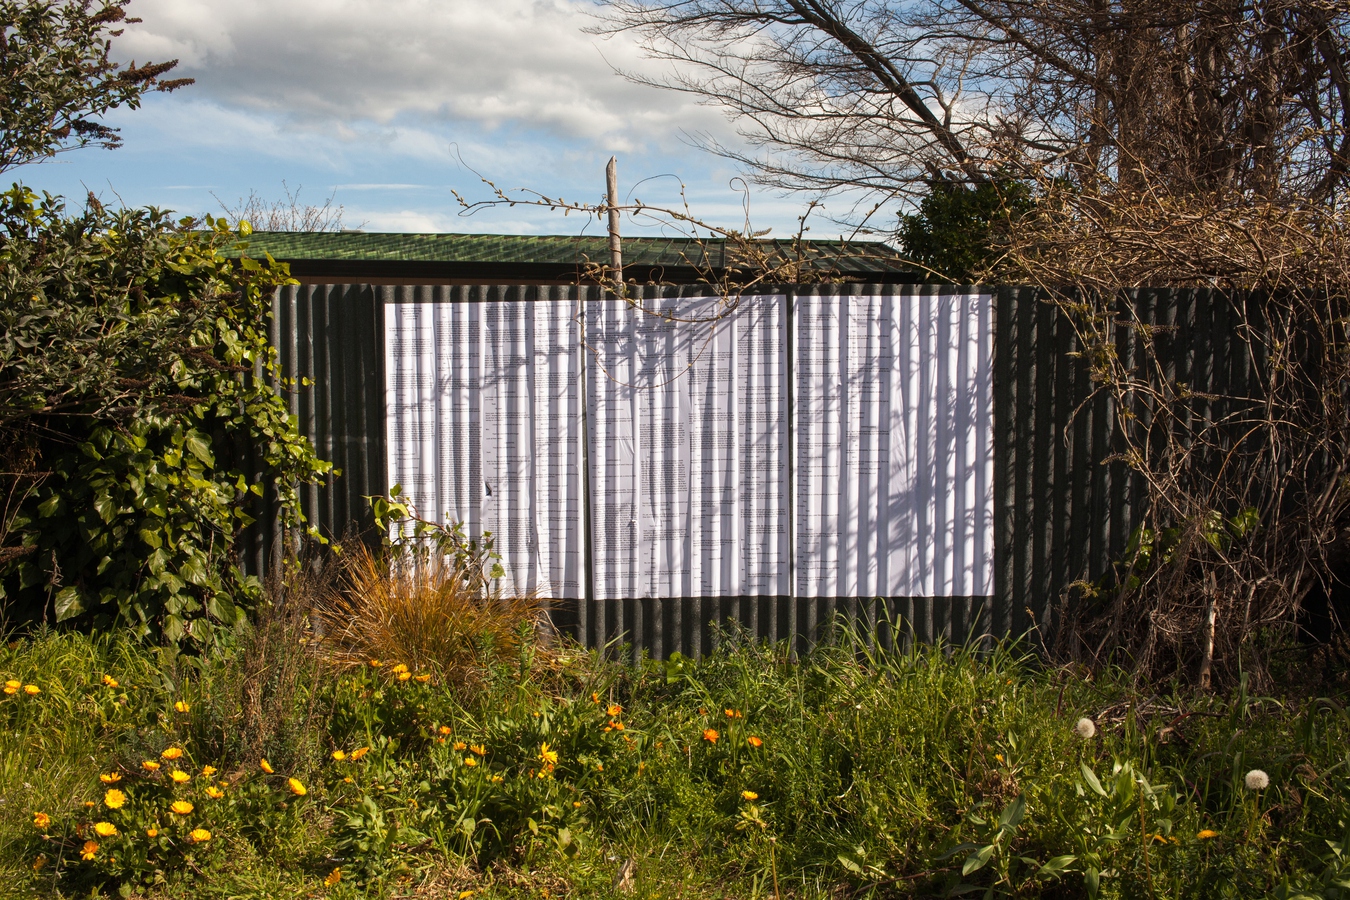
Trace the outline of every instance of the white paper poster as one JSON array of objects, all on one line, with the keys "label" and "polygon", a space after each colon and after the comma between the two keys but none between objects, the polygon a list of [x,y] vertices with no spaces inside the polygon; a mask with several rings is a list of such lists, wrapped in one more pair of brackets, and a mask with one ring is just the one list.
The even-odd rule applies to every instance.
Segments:
[{"label": "white paper poster", "polygon": [[583,595],[580,348],[576,302],[563,299],[391,303],[385,304],[387,436],[390,484],[400,484],[423,518],[462,522],[468,537],[491,531],[507,575],[507,591],[537,590],[554,598],[579,598]]},{"label": "white paper poster", "polygon": [[796,595],[804,597],[902,597],[989,596],[993,593],[992,297],[986,294],[919,293],[906,296],[797,296],[795,311],[796,539]]},{"label": "white paper poster", "polygon": [[588,367],[587,396],[595,598],[769,596],[789,593],[790,571],[785,300],[780,295],[742,298],[734,308],[719,298],[673,298],[647,301],[641,310],[617,300],[591,301],[586,310]]}]

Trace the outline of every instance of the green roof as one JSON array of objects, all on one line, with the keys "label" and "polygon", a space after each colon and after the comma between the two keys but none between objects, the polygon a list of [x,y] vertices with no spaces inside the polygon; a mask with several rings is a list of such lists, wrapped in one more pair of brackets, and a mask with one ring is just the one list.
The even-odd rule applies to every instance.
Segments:
[{"label": "green roof", "polygon": [[[248,255],[260,256],[265,252],[282,261],[330,261],[572,266],[609,261],[607,236],[459,234],[255,232],[248,240]],[[857,273],[903,271],[905,267],[896,251],[882,242],[811,240],[795,251],[791,240],[759,240],[752,242],[753,254],[762,253],[788,260],[799,254],[821,267]],[[629,237],[623,239],[624,267],[694,267],[727,268],[729,260],[740,254],[738,246],[721,239]]]}]

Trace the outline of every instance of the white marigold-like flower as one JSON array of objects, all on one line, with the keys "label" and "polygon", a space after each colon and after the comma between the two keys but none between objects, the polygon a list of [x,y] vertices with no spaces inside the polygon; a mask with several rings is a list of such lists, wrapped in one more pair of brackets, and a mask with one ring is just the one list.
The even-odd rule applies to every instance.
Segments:
[{"label": "white marigold-like flower", "polygon": [[1092,739],[1096,734],[1097,730],[1095,724],[1090,718],[1082,717],[1076,723],[1074,727],[1075,733],[1085,740]]},{"label": "white marigold-like flower", "polygon": [[1253,769],[1246,774],[1244,780],[1245,786],[1248,790],[1255,791],[1266,789],[1269,785],[1269,776],[1265,771],[1258,769]]}]

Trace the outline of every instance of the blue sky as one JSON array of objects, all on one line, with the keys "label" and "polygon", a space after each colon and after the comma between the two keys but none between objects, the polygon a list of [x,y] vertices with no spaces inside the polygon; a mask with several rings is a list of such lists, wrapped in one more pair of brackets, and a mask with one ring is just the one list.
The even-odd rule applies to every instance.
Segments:
[{"label": "blue sky", "polygon": [[[343,205],[343,226],[371,231],[425,231],[576,234],[586,226],[575,217],[518,207],[461,215],[451,190],[475,199],[488,196],[471,168],[505,188],[529,188],[568,199],[598,200],[604,188],[604,164],[612,153],[619,158],[621,190],[650,203],[679,204],[682,182],[695,215],[720,225],[740,227],[745,217],[736,166],[688,145],[688,134],[708,134],[733,145],[739,140],[721,113],[680,94],[632,84],[613,72],[616,67],[656,74],[631,40],[586,34],[595,6],[581,0],[133,0],[128,12],[143,18],[113,45],[121,60],[181,60],[176,74],[197,78],[197,84],[170,95],[150,95],[140,110],[118,110],[107,121],[123,130],[124,146],[114,151],[84,149],[6,173],[14,180],[77,200],[89,189],[106,201],[160,206],[191,214],[219,213],[253,191],[270,201],[298,188],[300,202]],[[750,223],[779,235],[792,232],[805,200],[750,187]],[[652,226],[629,221],[624,233],[653,233]],[[603,231],[592,219],[588,233]]]}]

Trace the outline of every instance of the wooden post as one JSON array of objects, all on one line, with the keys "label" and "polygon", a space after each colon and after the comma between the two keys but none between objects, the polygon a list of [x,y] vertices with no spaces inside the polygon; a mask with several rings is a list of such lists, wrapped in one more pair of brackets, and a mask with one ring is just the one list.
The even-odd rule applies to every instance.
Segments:
[{"label": "wooden post", "polygon": [[620,214],[618,206],[617,166],[616,157],[611,157],[606,168],[608,225],[609,243],[613,284],[616,295],[624,296],[623,263],[620,230]]}]

